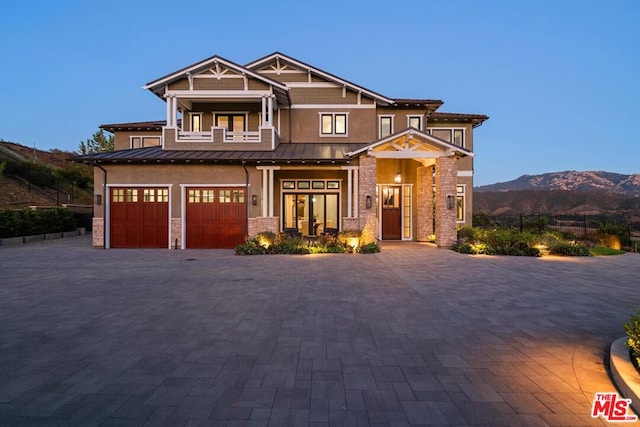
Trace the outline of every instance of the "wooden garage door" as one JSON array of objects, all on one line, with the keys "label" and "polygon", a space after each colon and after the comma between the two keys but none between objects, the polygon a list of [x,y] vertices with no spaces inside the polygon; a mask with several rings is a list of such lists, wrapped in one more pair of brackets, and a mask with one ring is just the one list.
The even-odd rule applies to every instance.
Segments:
[{"label": "wooden garage door", "polygon": [[246,219],[245,188],[186,188],[186,248],[232,248],[244,242],[246,234]]},{"label": "wooden garage door", "polygon": [[110,221],[110,247],[115,248],[168,248],[168,215],[169,209],[167,188],[123,188],[111,188]]}]

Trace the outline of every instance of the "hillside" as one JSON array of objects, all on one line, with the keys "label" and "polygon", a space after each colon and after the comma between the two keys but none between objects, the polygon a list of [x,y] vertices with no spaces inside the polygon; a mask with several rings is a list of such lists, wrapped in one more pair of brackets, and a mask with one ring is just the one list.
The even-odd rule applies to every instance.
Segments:
[{"label": "hillside", "polygon": [[495,191],[548,190],[557,190],[587,192],[600,192],[604,191],[631,196],[640,196],[640,174],[627,175],[600,171],[565,171],[535,175],[524,175],[511,181],[476,187],[474,190],[476,194],[480,192]]},{"label": "hillside", "polygon": [[52,206],[63,203],[92,204],[92,177],[91,170],[84,166],[75,164],[67,160],[73,153],[56,150],[44,151],[24,146],[20,144],[0,140],[0,209],[17,209],[32,206]]},{"label": "hillside", "polygon": [[474,211],[483,211],[493,215],[510,215],[539,213],[557,215],[568,215],[572,214],[587,215],[609,215],[640,216],[640,197],[631,196],[603,191],[578,191],[556,190],[547,191],[533,190],[480,192],[474,193]]}]

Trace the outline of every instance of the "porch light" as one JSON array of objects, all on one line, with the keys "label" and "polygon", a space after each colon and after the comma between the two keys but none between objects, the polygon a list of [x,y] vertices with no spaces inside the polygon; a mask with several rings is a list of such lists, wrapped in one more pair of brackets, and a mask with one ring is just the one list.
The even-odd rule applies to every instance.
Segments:
[{"label": "porch light", "polygon": [[400,172],[397,172],[394,177],[394,181],[397,185],[398,184],[402,182],[402,176]]}]

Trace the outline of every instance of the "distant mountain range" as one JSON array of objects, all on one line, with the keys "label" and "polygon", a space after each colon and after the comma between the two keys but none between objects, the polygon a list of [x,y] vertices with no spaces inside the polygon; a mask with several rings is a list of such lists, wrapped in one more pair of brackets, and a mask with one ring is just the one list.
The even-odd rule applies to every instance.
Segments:
[{"label": "distant mountain range", "polygon": [[640,174],[627,175],[600,171],[579,172],[575,171],[567,171],[536,175],[524,175],[511,181],[482,186],[474,188],[474,211],[483,211],[493,215],[510,215],[539,213],[554,215],[574,214],[587,215],[603,215],[621,217],[631,222],[640,222]]},{"label": "distant mountain range", "polygon": [[547,191],[554,190],[577,191],[582,192],[603,191],[633,196],[640,196],[640,174],[627,175],[600,171],[567,171],[563,172],[546,173],[539,175],[524,175],[511,181],[476,187],[475,192],[515,191],[524,190],[542,190]]}]

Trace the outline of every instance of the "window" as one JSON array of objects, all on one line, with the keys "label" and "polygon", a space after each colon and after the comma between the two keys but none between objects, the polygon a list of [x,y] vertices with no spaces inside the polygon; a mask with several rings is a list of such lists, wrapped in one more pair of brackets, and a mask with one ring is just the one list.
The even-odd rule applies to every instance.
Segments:
[{"label": "window", "polygon": [[244,201],[245,191],[240,189],[238,190],[233,190],[233,203],[244,203],[245,199]]},{"label": "window", "polygon": [[191,124],[190,130],[193,132],[201,132],[202,126],[202,113],[191,113],[191,121],[190,126]]},{"label": "window", "polygon": [[457,222],[465,222],[464,214],[465,210],[465,185],[457,185],[456,205],[457,213]]},{"label": "window", "polygon": [[432,128],[430,133],[434,136],[456,145],[464,148],[465,143],[464,138],[464,128],[451,128],[453,129],[445,128]]},{"label": "window", "polygon": [[138,202],[138,190],[136,189],[126,189],[125,194],[126,198],[126,202]]},{"label": "window", "polygon": [[219,203],[231,203],[231,190],[227,189],[221,189],[223,190],[219,190]]},{"label": "window", "polygon": [[215,114],[215,125],[218,127],[222,127],[231,132],[242,132],[246,131],[246,118],[244,114]]},{"label": "window", "polygon": [[157,146],[161,145],[159,136],[134,136],[130,138],[130,148],[134,149],[137,148],[141,148],[148,147]]},{"label": "window", "polygon": [[155,189],[144,189],[143,192],[143,202],[147,203],[151,203],[155,202]]},{"label": "window", "polygon": [[202,190],[202,202],[205,203],[213,203],[215,198],[214,195],[215,191],[213,190]]},{"label": "window", "polygon": [[422,130],[422,116],[408,116],[407,118],[408,126],[419,130]]},{"label": "window", "polygon": [[112,192],[112,201],[115,202],[124,202],[124,189],[113,189]]},{"label": "window", "polygon": [[201,191],[199,190],[190,190],[192,189],[188,190],[188,202],[191,203],[200,203],[200,199]]},{"label": "window", "polygon": [[379,138],[383,138],[392,134],[393,132],[393,116],[379,116]]},{"label": "window", "polygon": [[157,202],[167,203],[168,201],[168,189],[157,189],[156,196],[157,194]]},{"label": "window", "polygon": [[324,136],[330,135],[347,136],[347,113],[320,113],[320,133]]}]

